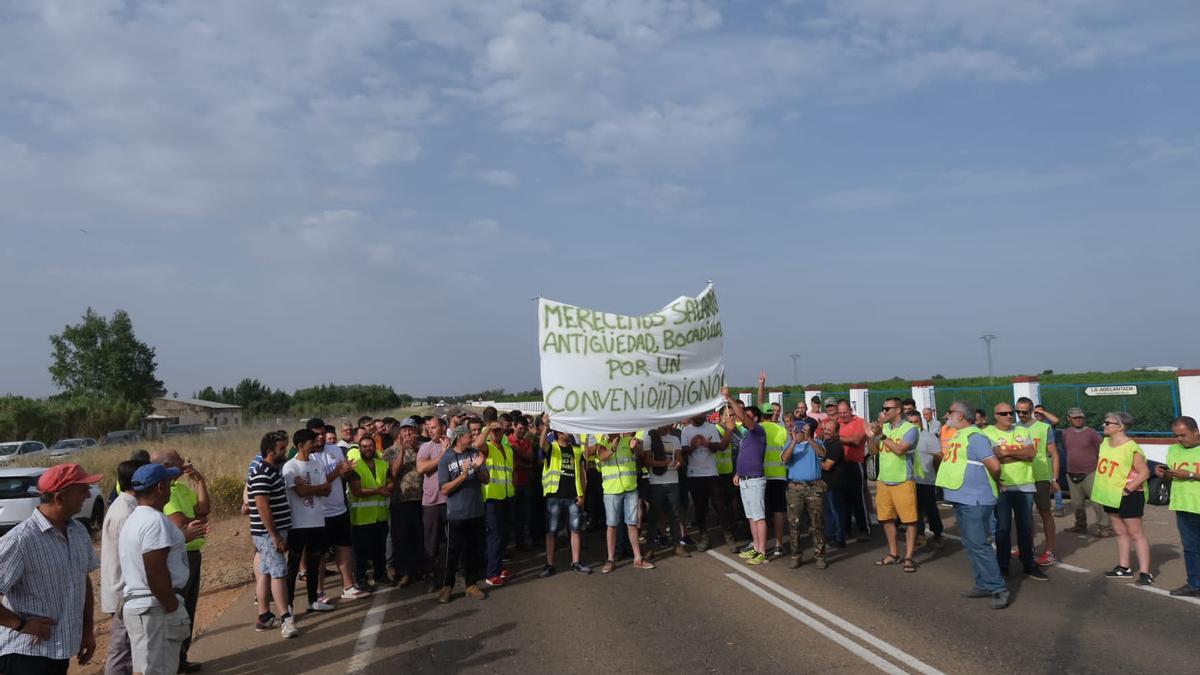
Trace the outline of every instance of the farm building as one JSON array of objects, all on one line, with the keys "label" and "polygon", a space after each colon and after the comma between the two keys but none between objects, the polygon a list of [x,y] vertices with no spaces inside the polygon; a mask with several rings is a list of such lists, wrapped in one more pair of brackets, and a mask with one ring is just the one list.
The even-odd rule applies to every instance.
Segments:
[{"label": "farm building", "polygon": [[221,428],[235,426],[239,426],[241,422],[242,407],[235,405],[189,398],[158,398],[153,400],[153,415],[168,418],[175,418],[177,424],[203,424],[204,426]]}]

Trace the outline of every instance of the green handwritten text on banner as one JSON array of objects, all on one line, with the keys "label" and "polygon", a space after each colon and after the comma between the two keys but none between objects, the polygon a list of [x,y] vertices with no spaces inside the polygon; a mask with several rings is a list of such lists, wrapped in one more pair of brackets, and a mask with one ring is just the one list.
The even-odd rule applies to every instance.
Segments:
[{"label": "green handwritten text on banner", "polygon": [[711,410],[722,402],[720,391],[724,384],[723,333],[714,289],[711,284],[696,297],[681,297],[656,312],[642,316],[627,316],[567,305],[542,298],[539,303],[539,341],[542,387],[545,405],[557,430],[575,433],[595,433],[637,431],[670,423]]}]

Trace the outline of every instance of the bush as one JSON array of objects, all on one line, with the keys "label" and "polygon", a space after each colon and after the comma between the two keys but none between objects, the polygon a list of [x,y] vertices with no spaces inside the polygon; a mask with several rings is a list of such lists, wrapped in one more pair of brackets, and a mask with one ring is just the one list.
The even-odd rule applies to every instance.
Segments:
[{"label": "bush", "polygon": [[211,504],[214,515],[220,517],[235,515],[239,513],[242,503],[243,488],[246,482],[239,476],[217,475],[208,479],[208,487]]}]

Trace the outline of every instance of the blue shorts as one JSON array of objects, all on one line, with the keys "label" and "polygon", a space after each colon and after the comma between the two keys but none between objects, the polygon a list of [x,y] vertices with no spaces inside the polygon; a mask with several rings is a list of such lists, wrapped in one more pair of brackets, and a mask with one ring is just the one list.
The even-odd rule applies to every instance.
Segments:
[{"label": "blue shorts", "polygon": [[765,505],[765,497],[767,486],[767,480],[764,476],[756,478],[741,478],[739,482],[740,493],[746,518],[752,521],[765,520],[766,516]]},{"label": "blue shorts", "polygon": [[[273,579],[287,578],[287,550],[281,552],[276,550],[270,535],[253,535],[252,539],[254,546],[260,557],[259,572]],[[278,532],[286,545],[287,539],[287,530],[282,530]]]},{"label": "blue shorts", "polygon": [[576,533],[581,532],[582,520],[582,511],[574,498],[546,497],[547,529],[547,534],[556,534],[560,528],[565,510],[569,532]]},{"label": "blue shorts", "polygon": [[639,509],[639,492],[635,489],[619,494],[604,494],[603,498],[606,515],[606,526],[611,527],[618,527],[624,520],[624,524],[636,527],[639,523],[638,513]]}]

